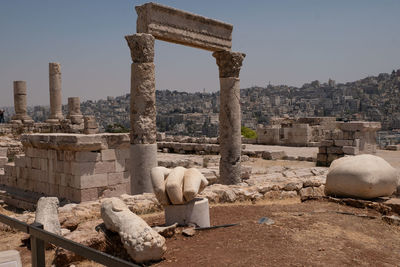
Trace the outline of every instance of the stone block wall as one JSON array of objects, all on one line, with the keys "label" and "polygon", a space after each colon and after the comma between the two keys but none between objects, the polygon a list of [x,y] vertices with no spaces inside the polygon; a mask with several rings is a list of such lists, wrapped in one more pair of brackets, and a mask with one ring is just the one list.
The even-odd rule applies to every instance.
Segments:
[{"label": "stone block wall", "polygon": [[306,117],[302,118],[272,118],[269,125],[258,125],[256,130],[257,134],[257,144],[274,145],[299,146],[317,146],[324,138],[326,132],[333,130],[336,126],[336,119],[333,117]]},{"label": "stone block wall", "polygon": [[8,149],[7,147],[0,147],[0,168],[3,168],[6,164],[8,161],[7,153]]},{"label": "stone block wall", "polygon": [[378,122],[373,122],[355,121],[353,122],[338,122],[335,129],[326,133],[326,136],[319,147],[319,152],[317,155],[317,166],[329,166],[336,159],[348,155],[369,154],[376,153],[376,132],[381,128],[381,124]]},{"label": "stone block wall", "polygon": [[44,122],[28,123],[10,123],[0,124],[0,134],[7,134],[18,135],[32,133],[83,133],[84,127],[83,123],[79,124],[73,124],[69,119],[65,119],[57,123],[48,123]]},{"label": "stone block wall", "polygon": [[93,135],[71,134],[32,134],[22,136],[22,143],[26,154],[16,156],[15,161],[5,165],[5,175],[0,178],[0,183],[6,186],[66,199],[75,202],[94,200],[103,197],[119,196],[130,191],[130,173],[128,168],[129,154],[129,134],[97,134]]}]

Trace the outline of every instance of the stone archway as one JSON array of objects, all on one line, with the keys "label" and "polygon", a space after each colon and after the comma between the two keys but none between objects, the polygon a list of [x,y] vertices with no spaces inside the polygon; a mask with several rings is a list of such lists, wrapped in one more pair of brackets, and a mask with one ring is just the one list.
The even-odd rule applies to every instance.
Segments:
[{"label": "stone archway", "polygon": [[130,116],[131,126],[130,139],[131,145],[130,152],[131,194],[140,194],[146,192],[152,192],[152,188],[150,176],[150,170],[157,165],[155,81],[154,48],[155,39],[161,40],[212,51],[219,69],[220,89],[219,141],[220,145],[220,182],[226,184],[240,183],[241,165],[240,161],[241,155],[241,128],[240,93],[240,83],[239,74],[245,54],[231,51],[233,26],[229,24],[155,3],[147,3],[136,7],[138,16],[137,23],[137,34],[125,36],[129,46],[132,60],[131,69],[131,105]]}]

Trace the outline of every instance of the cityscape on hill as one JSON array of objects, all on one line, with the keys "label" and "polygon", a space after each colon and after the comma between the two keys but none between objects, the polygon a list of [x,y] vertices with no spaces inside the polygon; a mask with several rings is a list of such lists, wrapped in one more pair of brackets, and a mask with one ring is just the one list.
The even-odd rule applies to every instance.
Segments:
[{"label": "cityscape on hill", "polygon": [[[316,81],[307,83],[300,87],[281,85],[269,85],[265,87],[252,87],[241,90],[242,125],[255,130],[258,124],[267,125],[272,117],[307,117],[332,116],[340,120],[361,120],[381,122],[383,131],[400,129],[400,109],[398,97],[400,90],[400,70],[389,73],[382,73],[377,76],[370,76],[357,81],[344,83],[335,83],[334,79],[323,83]],[[166,90],[157,90],[156,94],[157,112],[157,125],[158,131],[173,135],[205,136],[212,137],[218,137],[219,92],[208,93],[202,92],[191,93]],[[120,125],[128,130],[129,124],[130,94],[114,97],[110,95],[107,99],[94,101],[90,100],[81,103],[82,114],[95,115],[102,131],[104,131],[111,126]],[[28,113],[36,121],[45,121],[49,114],[49,108],[42,106],[28,107]],[[6,121],[13,113],[13,108],[6,108]],[[68,112],[66,104],[63,108],[64,113]]]}]

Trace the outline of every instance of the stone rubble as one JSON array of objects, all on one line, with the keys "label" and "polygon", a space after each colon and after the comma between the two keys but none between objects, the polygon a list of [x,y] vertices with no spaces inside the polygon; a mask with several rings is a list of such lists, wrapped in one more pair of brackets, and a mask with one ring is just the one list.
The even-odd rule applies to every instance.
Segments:
[{"label": "stone rubble", "polygon": [[346,155],[356,155],[364,153],[370,154],[376,153],[376,132],[381,128],[381,124],[377,122],[351,121],[353,122],[337,123],[337,128],[326,133],[325,139],[321,141],[319,148],[319,152],[317,156],[317,166],[328,166],[335,160]]}]

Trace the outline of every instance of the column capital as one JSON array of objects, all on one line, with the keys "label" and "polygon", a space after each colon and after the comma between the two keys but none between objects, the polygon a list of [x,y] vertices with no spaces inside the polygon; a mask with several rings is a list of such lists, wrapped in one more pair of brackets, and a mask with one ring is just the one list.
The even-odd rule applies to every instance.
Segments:
[{"label": "column capital", "polygon": [[124,36],[127,42],[131,52],[132,61],[135,63],[149,63],[154,61],[154,46],[155,38],[151,34],[139,33],[137,34]]},{"label": "column capital", "polygon": [[54,63],[49,63],[49,75],[52,75],[61,74],[61,68],[60,63],[56,63],[52,62]]},{"label": "column capital", "polygon": [[216,62],[219,68],[219,77],[222,78],[234,77],[238,78],[242,64],[243,61],[246,55],[246,54],[238,52],[224,51],[217,51],[212,54],[216,59]]}]

